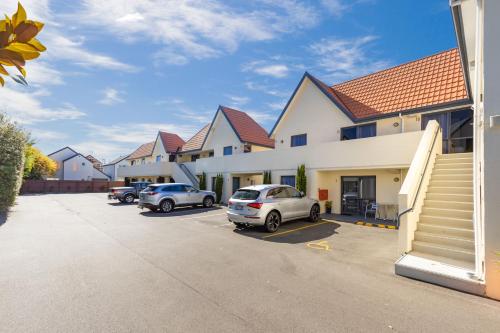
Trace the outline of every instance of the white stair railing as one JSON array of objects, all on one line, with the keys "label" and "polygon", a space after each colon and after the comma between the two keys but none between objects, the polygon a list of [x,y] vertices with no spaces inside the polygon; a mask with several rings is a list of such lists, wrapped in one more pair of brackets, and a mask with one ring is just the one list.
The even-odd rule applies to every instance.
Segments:
[{"label": "white stair railing", "polygon": [[437,121],[433,120],[428,123],[411,164],[398,196],[399,210],[398,220],[399,232],[399,241],[398,248],[401,255],[411,251],[419,216],[421,212],[434,165],[437,155],[442,152],[442,131]]}]

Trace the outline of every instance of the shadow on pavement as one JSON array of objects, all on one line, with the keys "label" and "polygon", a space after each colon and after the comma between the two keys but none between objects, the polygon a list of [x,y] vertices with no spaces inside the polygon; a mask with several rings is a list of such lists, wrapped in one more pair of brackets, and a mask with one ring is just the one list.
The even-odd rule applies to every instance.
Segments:
[{"label": "shadow on pavement", "polygon": [[4,223],[5,225],[5,223],[7,219],[7,213],[5,212],[0,212],[0,228]]},{"label": "shadow on pavement", "polygon": [[126,206],[137,205],[137,201],[132,202],[134,203],[127,204],[129,203],[113,202],[109,202],[106,204],[113,206]]},{"label": "shadow on pavement", "polygon": [[287,222],[280,226],[279,230],[276,232],[271,234],[266,232],[263,227],[258,226],[238,227],[234,229],[234,232],[244,236],[271,242],[292,244],[305,243],[324,239],[337,233],[336,231],[341,225],[337,223],[321,220],[315,223],[302,220]]},{"label": "shadow on pavement", "polygon": [[147,217],[176,217],[196,214],[214,211],[222,210],[222,207],[215,207],[207,208],[187,206],[188,207],[183,207],[175,208],[174,212],[168,213],[163,213],[158,210],[157,212],[153,212],[145,208],[140,214]]}]

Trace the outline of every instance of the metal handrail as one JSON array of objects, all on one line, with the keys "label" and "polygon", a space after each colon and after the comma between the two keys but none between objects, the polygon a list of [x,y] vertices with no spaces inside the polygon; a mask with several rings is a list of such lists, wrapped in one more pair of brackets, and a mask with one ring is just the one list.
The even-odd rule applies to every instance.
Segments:
[{"label": "metal handrail", "polygon": [[191,172],[183,163],[180,163],[178,164],[182,171],[183,171],[193,184],[194,185],[198,185],[199,187],[199,182],[198,180]]},{"label": "metal handrail", "polygon": [[417,190],[412,203],[411,207],[402,212],[398,214],[396,226],[399,230],[400,222],[400,218],[404,215],[408,213],[413,211],[419,194],[422,186],[424,176],[426,173],[428,165],[430,160],[430,156],[434,148],[436,141],[437,136],[440,131],[441,131],[441,127],[438,127],[437,131],[435,131],[431,148],[428,150],[427,154],[426,163],[423,171],[420,176],[419,183]]}]

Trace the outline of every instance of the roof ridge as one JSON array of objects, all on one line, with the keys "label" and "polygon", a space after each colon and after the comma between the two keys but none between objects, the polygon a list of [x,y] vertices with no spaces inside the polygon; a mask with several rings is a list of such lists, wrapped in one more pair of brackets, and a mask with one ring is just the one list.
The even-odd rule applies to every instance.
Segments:
[{"label": "roof ridge", "polygon": [[433,54],[429,55],[400,64],[387,68],[377,71],[370,73],[345,81],[329,86],[330,88],[335,89],[336,86],[344,85],[349,83],[353,81],[355,81],[387,71],[391,70],[423,60],[429,58],[442,54],[453,51],[458,50],[457,46],[449,49],[437,52]]}]

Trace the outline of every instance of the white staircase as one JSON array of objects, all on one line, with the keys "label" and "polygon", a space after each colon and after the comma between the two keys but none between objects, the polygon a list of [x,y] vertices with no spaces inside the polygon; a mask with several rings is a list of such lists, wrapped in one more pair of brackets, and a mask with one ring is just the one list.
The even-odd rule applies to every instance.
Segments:
[{"label": "white staircase", "polygon": [[411,277],[459,289],[466,289],[473,293],[480,293],[482,286],[474,279],[475,265],[475,248],[473,218],[473,160],[472,153],[437,155],[422,209],[412,243],[412,251],[400,259],[396,264],[396,273],[402,275]]}]

